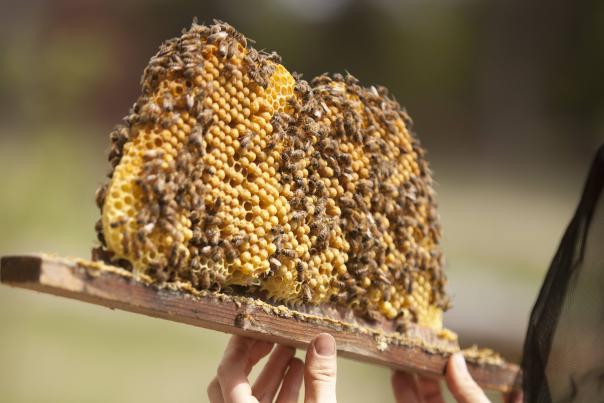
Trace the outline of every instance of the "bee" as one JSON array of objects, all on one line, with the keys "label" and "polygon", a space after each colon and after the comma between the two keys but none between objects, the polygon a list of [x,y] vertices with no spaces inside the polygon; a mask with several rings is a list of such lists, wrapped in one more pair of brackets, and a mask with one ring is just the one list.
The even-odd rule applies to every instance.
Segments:
[{"label": "bee", "polygon": [[409,307],[409,313],[411,314],[412,322],[416,323],[417,322],[418,314],[417,310],[415,308],[411,307]]},{"label": "bee", "polygon": [[122,235],[121,243],[122,251],[124,255],[129,255],[130,251],[130,239],[127,232],[123,232]]},{"label": "bee", "polygon": [[325,213],[327,199],[324,197],[322,197],[318,199],[315,205],[315,215],[320,215]]},{"label": "bee", "polygon": [[184,63],[182,59],[178,53],[173,53],[170,57],[168,64],[168,67],[173,70],[181,70],[184,65]]},{"label": "bee", "polygon": [[305,183],[304,178],[299,177],[295,177],[294,179],[294,183],[295,187],[299,189],[303,189],[305,187]]},{"label": "bee", "polygon": [[239,71],[237,66],[229,62],[225,62],[224,64],[223,73],[225,77],[225,78],[229,79],[236,75],[239,79],[241,78],[241,74]]},{"label": "bee", "polygon": [[266,63],[261,64],[260,73],[263,77],[263,80],[265,80],[268,87],[268,80],[272,75],[274,71],[274,65]]},{"label": "bee", "polygon": [[240,147],[244,149],[248,147],[253,138],[254,134],[254,132],[250,131],[248,131],[239,139]]},{"label": "bee", "polygon": [[351,74],[347,72],[346,76],[344,78],[345,83],[349,86],[355,86],[359,85],[359,80]]},{"label": "bee", "polygon": [[309,303],[312,299],[312,295],[311,290],[308,284],[304,283],[301,288],[302,294],[302,300],[304,304]]},{"label": "bee", "polygon": [[327,243],[330,232],[329,228],[325,227],[320,230],[320,231],[317,236],[315,244],[315,248],[320,251],[325,250],[327,247]]},{"label": "bee", "polygon": [[202,247],[200,251],[202,255],[207,256],[209,256],[212,250],[212,247],[209,245],[205,245],[207,246]]},{"label": "bee", "polygon": [[403,285],[407,294],[412,294],[414,289],[413,284],[413,282],[410,275],[408,275],[404,277],[403,281]]},{"label": "bee", "polygon": [[179,245],[175,244],[170,247],[170,250],[168,254],[168,264],[171,268],[175,268],[179,266],[180,255],[178,246]]},{"label": "bee", "polygon": [[296,171],[297,167],[296,163],[292,161],[287,157],[285,157],[289,155],[287,153],[283,153],[282,158],[283,164],[281,168],[282,172],[291,173],[295,172]]},{"label": "bee", "polygon": [[189,273],[189,281],[190,281],[192,286],[196,289],[200,288],[200,278],[199,273],[195,272],[196,271],[192,271],[190,272]]},{"label": "bee", "polygon": [[97,238],[97,239],[101,244],[102,245],[106,245],[106,241],[104,235],[102,225],[102,221],[100,218],[95,224],[95,230]]},{"label": "bee", "polygon": [[210,274],[208,270],[203,270],[200,272],[199,279],[199,284],[201,288],[202,289],[209,289],[212,285],[212,280]]},{"label": "bee", "polygon": [[[206,127],[211,121],[213,119],[214,113],[213,115],[213,110],[209,108],[206,108],[199,111],[198,112],[196,118],[202,127]],[[202,107],[202,103],[198,103],[197,105],[199,109],[200,108]]]},{"label": "bee", "polygon": [[110,134],[110,140],[115,143],[122,144],[123,144],[127,141],[129,137],[129,133],[128,128],[122,125],[117,125],[114,129]]},{"label": "bee", "polygon": [[228,241],[224,243],[224,254],[226,261],[230,263],[231,262],[236,258],[238,254],[238,250],[236,249],[232,243]]},{"label": "bee", "polygon": [[[136,233],[136,238],[137,240],[140,244],[144,244],[147,239],[148,231],[145,229],[149,227],[143,226],[142,228],[138,229]],[[153,226],[152,222],[150,225]]]},{"label": "bee", "polygon": [[169,92],[165,92],[163,96],[161,105],[164,110],[164,111],[169,112],[173,110],[174,106],[174,101],[172,96]]},{"label": "bee", "polygon": [[279,268],[281,268],[282,264],[279,260],[274,257],[270,257],[269,260],[269,270],[262,276],[264,280],[265,279],[269,278],[275,274]]},{"label": "bee", "polygon": [[291,206],[295,208],[296,207],[303,205],[306,198],[305,193],[303,189],[297,189],[294,193],[290,201]]},{"label": "bee", "polygon": [[337,159],[340,164],[347,166],[351,165],[351,155],[347,153],[339,152],[336,156]]},{"label": "bee", "polygon": [[214,262],[218,262],[224,258],[225,257],[225,253],[223,249],[219,247],[215,247],[214,249],[213,247],[213,252],[211,256],[211,258]]},{"label": "bee", "polygon": [[337,146],[336,142],[332,139],[328,137],[324,137],[319,143],[319,148],[326,154],[333,154],[337,151]]},{"label": "bee", "polygon": [[356,275],[359,277],[366,275],[369,270],[368,266],[364,265],[366,266],[357,266],[354,270],[355,275]]},{"label": "bee", "polygon": [[257,50],[253,49],[255,48],[249,48],[247,52],[245,57],[244,58],[244,62],[249,66],[255,66],[257,62],[259,56]]},{"label": "bee", "polygon": [[299,259],[296,263],[297,280],[300,282],[303,282],[304,278],[304,272],[305,270],[303,262],[300,260]]},{"label": "bee", "polygon": [[344,281],[338,280],[337,278],[333,278],[331,281],[331,286],[335,288],[337,288],[341,290],[345,289],[346,285]]},{"label": "bee", "polygon": [[358,125],[357,116],[351,111],[347,110],[344,114],[344,119],[343,123],[344,127],[344,130],[347,135],[351,136],[355,135],[358,131]]},{"label": "bee", "polygon": [[[216,31],[218,32],[213,32],[208,36],[207,41],[208,44],[214,44],[227,38],[228,34],[224,31]],[[213,26],[216,27],[216,25]]]},{"label": "bee", "polygon": [[218,272],[214,272],[213,274],[214,280],[213,278],[213,283],[210,288],[214,291],[219,292],[226,279],[224,275],[223,275]]},{"label": "bee", "polygon": [[160,268],[162,269],[157,270],[155,276],[159,281],[160,282],[166,282],[169,280],[170,276],[170,274],[166,272],[165,267]]},{"label": "bee", "polygon": [[122,226],[126,224],[127,220],[125,217],[121,217],[116,221],[114,221],[110,223],[110,227],[114,229],[118,227]]},{"label": "bee", "polygon": [[366,294],[367,292],[367,290],[363,288],[358,286],[354,286],[352,290],[352,294],[355,296],[362,296]]},{"label": "bee", "polygon": [[311,90],[311,89],[307,81],[301,79],[297,79],[296,82],[294,89],[301,97],[303,102],[307,103],[310,98]]},{"label": "bee", "polygon": [[283,247],[282,244],[286,235],[282,234],[277,234],[279,235],[274,236],[272,243],[276,246],[276,249],[275,254],[278,255],[282,254]]},{"label": "bee", "polygon": [[452,303],[449,297],[445,296],[443,297],[441,297],[441,299],[439,302],[439,304],[443,311],[447,311],[451,309],[452,307]]},{"label": "bee", "polygon": [[213,215],[217,214],[219,210],[222,205],[222,199],[221,197],[217,197],[215,201],[209,205],[206,205],[206,212],[210,215],[214,216]]},{"label": "bee", "polygon": [[339,198],[340,205],[344,208],[347,209],[354,209],[356,206],[355,200],[353,198],[349,196],[349,193],[346,193],[346,194]]},{"label": "bee", "polygon": [[[313,174],[310,179],[309,182],[309,188],[310,192],[314,194],[319,196],[324,195],[325,191],[325,185],[321,179],[315,174]],[[313,166],[314,162],[319,160],[311,160],[311,166]],[[318,167],[318,162],[317,165]]]},{"label": "bee", "polygon": [[392,295],[392,291],[391,287],[387,287],[383,290],[383,294],[382,296],[384,301],[388,301],[391,299]]},{"label": "bee", "polygon": [[305,211],[295,211],[292,215],[292,221],[298,223],[302,221],[306,218],[307,214],[307,212]]},{"label": "bee", "polygon": [[207,230],[206,235],[208,242],[211,245],[217,245],[220,239],[220,231],[216,229],[211,229]]},{"label": "bee", "polygon": [[282,62],[282,60],[281,56],[277,53],[273,51],[265,56],[268,58],[266,59],[276,64],[278,64]]},{"label": "bee", "polygon": [[265,89],[268,85],[268,81],[260,72],[257,68],[255,69],[251,69],[247,72],[252,81]]},{"label": "bee", "polygon": [[200,271],[201,267],[201,262],[199,257],[197,248],[193,247],[189,247],[190,252],[192,257],[189,262],[189,266],[190,266],[192,272]]},{"label": "bee", "polygon": [[96,204],[99,209],[102,209],[105,200],[108,187],[108,186],[109,185],[105,184],[98,188],[95,194],[95,200]]},{"label": "bee", "polygon": [[228,51],[230,44],[231,43],[223,40],[219,43],[218,50],[219,57],[224,58],[227,56]]},{"label": "bee", "polygon": [[282,263],[277,259],[273,257],[272,257],[270,258],[269,259],[269,263],[272,269],[273,268],[275,270],[279,269],[282,265]]},{"label": "bee", "polygon": [[153,192],[157,195],[163,194],[165,192],[166,188],[166,184],[165,179],[163,175],[155,176],[152,177],[151,175],[147,177],[148,180],[153,181],[152,184],[152,188]]},{"label": "bee", "polygon": [[279,253],[287,258],[292,259],[296,257],[297,256],[296,252],[292,249],[281,249]]},{"label": "bee", "polygon": [[249,235],[244,234],[242,235],[238,235],[234,237],[233,236],[232,244],[236,247],[238,248],[245,243],[249,241]]},{"label": "bee", "polygon": [[274,114],[273,115],[270,122],[274,129],[275,128],[282,128],[286,127],[289,120],[290,119],[288,115],[281,112],[278,112]]},{"label": "bee", "polygon": [[148,121],[153,122],[157,121],[157,120],[160,115],[162,111],[159,105],[152,101],[150,101],[144,105],[142,109],[141,115],[141,119],[144,123]]},{"label": "bee", "polygon": [[209,165],[206,165],[203,169],[203,175],[205,175],[214,176],[216,173],[216,171],[214,167]]},{"label": "bee", "polygon": [[[404,314],[403,316],[399,318],[395,318],[395,330],[400,333],[405,333],[409,330],[410,322],[409,324],[409,319],[404,317]],[[403,314],[406,311],[400,311],[399,315]]]},{"label": "bee", "polygon": [[287,106],[292,109],[293,114],[297,114],[301,109],[301,105],[299,101],[298,101],[296,97],[291,97],[287,99]]},{"label": "bee", "polygon": [[273,150],[280,141],[281,141],[284,136],[285,132],[281,129],[280,128],[276,130],[274,129],[273,131],[273,135],[270,139],[266,147],[267,151]]},{"label": "bee", "polygon": [[204,222],[206,226],[219,226],[223,224],[223,219],[220,217],[216,215],[212,215],[210,214],[206,216]]},{"label": "bee", "polygon": [[185,95],[185,99],[186,107],[190,110],[192,110],[194,106],[195,99],[193,95],[193,94],[188,93]]},{"label": "bee", "polygon": [[301,160],[304,156],[305,154],[303,150],[299,149],[291,152],[290,157],[291,160],[293,161],[297,161]]},{"label": "bee", "polygon": [[381,315],[376,311],[372,309],[368,309],[365,315],[368,320],[372,322],[376,322],[380,319]]}]

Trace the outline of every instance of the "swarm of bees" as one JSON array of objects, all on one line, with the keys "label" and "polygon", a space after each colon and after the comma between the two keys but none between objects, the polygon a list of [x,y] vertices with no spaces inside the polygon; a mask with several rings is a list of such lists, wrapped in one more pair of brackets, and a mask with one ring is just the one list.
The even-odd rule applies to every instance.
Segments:
[{"label": "swarm of bees", "polygon": [[216,21],[208,26],[195,23],[181,35],[164,43],[145,69],[141,82],[142,93],[122,123],[111,132],[110,182],[98,190],[96,200],[102,216],[95,228],[101,245],[93,251],[95,257],[153,277],[160,282],[187,281],[197,289],[249,294],[277,303],[291,305],[333,305],[345,307],[369,321],[392,320],[401,328],[410,322],[441,329],[443,311],[448,308],[439,242],[441,235],[430,171],[418,139],[410,132],[411,120],[383,87],[362,87],[352,75],[322,75],[308,82],[286,70],[277,54],[257,51],[248,45],[249,39],[224,22]]}]

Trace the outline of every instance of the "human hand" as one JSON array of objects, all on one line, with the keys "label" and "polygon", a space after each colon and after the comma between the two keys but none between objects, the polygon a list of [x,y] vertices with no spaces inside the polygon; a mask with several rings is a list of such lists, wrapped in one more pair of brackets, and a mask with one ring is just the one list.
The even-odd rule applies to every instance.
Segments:
[{"label": "human hand", "polygon": [[[395,397],[397,403],[417,403],[421,402],[430,403],[444,403],[438,380],[433,378],[418,376],[398,371],[393,373],[391,381]],[[446,383],[451,393],[458,403],[488,403],[490,402],[482,390],[472,378],[467,368],[464,357],[461,353],[456,353],[451,356],[447,364],[446,373]],[[504,402],[509,403],[522,403],[522,395],[516,393],[504,396]]]},{"label": "human hand", "polygon": [[221,362],[218,368],[217,375],[208,386],[207,392],[211,403],[240,403],[269,402],[284,403],[297,402],[303,378],[305,385],[305,403],[336,403],[336,374],[337,370],[335,340],[329,334],[320,334],[310,343],[304,365],[300,359],[294,357],[295,349],[281,346],[276,347],[252,387],[247,377],[254,365],[271,351],[273,343],[257,341],[239,336],[233,336],[228,344]]}]

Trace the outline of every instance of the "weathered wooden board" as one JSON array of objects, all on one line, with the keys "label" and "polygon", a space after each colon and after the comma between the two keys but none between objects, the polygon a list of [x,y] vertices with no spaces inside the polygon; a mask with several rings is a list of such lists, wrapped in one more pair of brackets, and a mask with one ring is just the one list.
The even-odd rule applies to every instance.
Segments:
[{"label": "weathered wooden board", "polygon": [[[233,334],[238,334],[304,349],[316,334],[327,331],[336,338],[339,355],[357,360],[439,377],[443,375],[449,352],[429,351],[417,345],[401,343],[384,343],[375,332],[353,331],[339,322],[301,313],[300,315],[280,315],[276,306],[271,310],[263,303],[246,303],[246,298],[235,300],[221,294],[194,295],[181,291],[154,287],[120,274],[120,268],[114,272],[103,270],[88,270],[80,264],[80,260],[41,255],[7,256],[2,258],[0,264],[0,282],[10,286],[24,288],[133,312]],[[476,381],[484,388],[506,392],[519,388],[520,376],[518,366],[511,364],[498,365],[469,363],[470,372]]]}]

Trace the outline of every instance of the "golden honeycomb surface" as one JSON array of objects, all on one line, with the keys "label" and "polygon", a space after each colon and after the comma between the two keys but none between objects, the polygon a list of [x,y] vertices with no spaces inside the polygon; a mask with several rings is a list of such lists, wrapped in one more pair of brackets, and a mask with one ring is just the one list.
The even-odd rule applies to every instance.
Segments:
[{"label": "golden honeycomb surface", "polygon": [[187,281],[198,289],[231,290],[253,294],[277,303],[343,306],[370,320],[389,319],[401,325],[411,322],[441,330],[443,310],[448,307],[439,241],[441,236],[430,172],[418,138],[410,132],[411,120],[383,87],[362,87],[352,75],[319,76],[308,82],[289,72],[275,53],[257,52],[232,26],[218,21],[208,26],[195,23],[179,37],[166,41],[149,63],[141,80],[142,94],[122,123],[111,132],[110,181],[96,194],[101,216],[96,228],[105,257],[138,273],[145,273],[160,281]]}]

